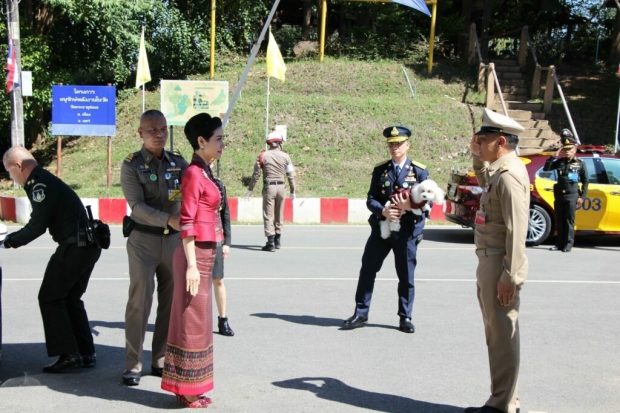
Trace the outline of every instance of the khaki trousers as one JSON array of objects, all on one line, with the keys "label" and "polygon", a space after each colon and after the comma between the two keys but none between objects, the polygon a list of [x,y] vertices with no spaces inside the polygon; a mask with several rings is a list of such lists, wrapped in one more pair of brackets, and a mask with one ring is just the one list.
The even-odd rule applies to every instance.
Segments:
[{"label": "khaki trousers", "polygon": [[125,335],[126,339],[125,356],[125,371],[141,372],[142,368],[144,339],[151,310],[155,288],[155,278],[157,281],[157,306],[152,345],[152,366],[163,368],[173,290],[173,280],[172,259],[174,251],[179,242],[179,234],[172,234],[167,236],[143,233],[135,230],[128,237],[127,245],[130,285],[125,317]]},{"label": "khaki trousers", "polygon": [[263,188],[263,208],[264,230],[266,237],[281,233],[283,226],[283,214],[286,189],[285,185],[265,185]]},{"label": "khaki trousers", "polygon": [[483,318],[490,365],[491,381],[491,396],[485,404],[499,409],[508,413],[515,413],[519,403],[517,395],[520,358],[520,347],[518,317],[520,300],[518,287],[512,303],[506,307],[501,306],[497,297],[497,284],[503,271],[503,254],[484,257],[479,257],[479,261],[476,274],[477,280],[477,294]]}]

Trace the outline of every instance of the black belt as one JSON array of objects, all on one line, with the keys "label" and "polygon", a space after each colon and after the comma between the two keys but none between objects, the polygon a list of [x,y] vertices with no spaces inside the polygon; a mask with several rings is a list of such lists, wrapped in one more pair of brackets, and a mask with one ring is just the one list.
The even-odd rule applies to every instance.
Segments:
[{"label": "black belt", "polygon": [[57,243],[60,245],[76,243],[78,242],[78,237],[76,236],[71,236]]},{"label": "black belt", "polygon": [[133,228],[134,229],[141,232],[158,235],[169,235],[178,233],[178,231],[172,228],[168,227],[167,228],[157,227],[140,224],[136,222]]},{"label": "black belt", "polygon": [[284,185],[284,181],[264,181],[264,184],[267,185]]}]

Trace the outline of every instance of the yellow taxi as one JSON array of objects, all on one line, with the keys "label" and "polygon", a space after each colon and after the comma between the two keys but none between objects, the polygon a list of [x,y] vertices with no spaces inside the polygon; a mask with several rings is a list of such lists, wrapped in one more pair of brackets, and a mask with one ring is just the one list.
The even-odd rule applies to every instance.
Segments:
[{"label": "yellow taxi", "polygon": [[[620,158],[613,155],[603,153],[606,148],[599,146],[580,145],[576,156],[584,161],[588,172],[589,184],[587,196],[582,205],[576,212],[575,225],[575,235],[590,233],[607,234],[620,234]],[[522,156],[520,158],[526,166],[530,179],[530,215],[527,240],[528,245],[539,245],[555,232],[554,202],[553,187],[557,180],[557,171],[542,171],[546,160],[556,152],[544,152],[539,154]],[[474,228],[475,214],[479,207],[479,199],[482,191],[472,171],[467,173],[452,173],[448,184],[444,206],[444,214],[447,220],[463,226]]]}]

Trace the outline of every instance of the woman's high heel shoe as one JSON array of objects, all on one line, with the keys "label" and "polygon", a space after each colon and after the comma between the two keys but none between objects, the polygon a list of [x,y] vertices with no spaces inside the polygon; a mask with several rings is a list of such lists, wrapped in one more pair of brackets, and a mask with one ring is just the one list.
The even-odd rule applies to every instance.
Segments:
[{"label": "woman's high heel shoe", "polygon": [[212,399],[205,396],[198,396],[198,399],[190,402],[184,395],[176,395],[177,403],[182,404],[189,408],[206,408],[212,403]]}]

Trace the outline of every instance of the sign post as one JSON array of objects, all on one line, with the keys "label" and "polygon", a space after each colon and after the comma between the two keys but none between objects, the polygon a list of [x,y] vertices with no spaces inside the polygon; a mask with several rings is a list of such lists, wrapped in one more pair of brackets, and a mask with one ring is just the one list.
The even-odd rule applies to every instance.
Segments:
[{"label": "sign post", "polygon": [[117,89],[113,86],[82,86],[70,85],[66,86],[56,85],[52,87],[52,135],[59,135],[57,147],[58,165],[57,175],[60,176],[61,142],[60,135],[71,136],[108,136],[108,160],[107,185],[111,187],[111,137],[116,135],[116,108],[115,101]]}]

